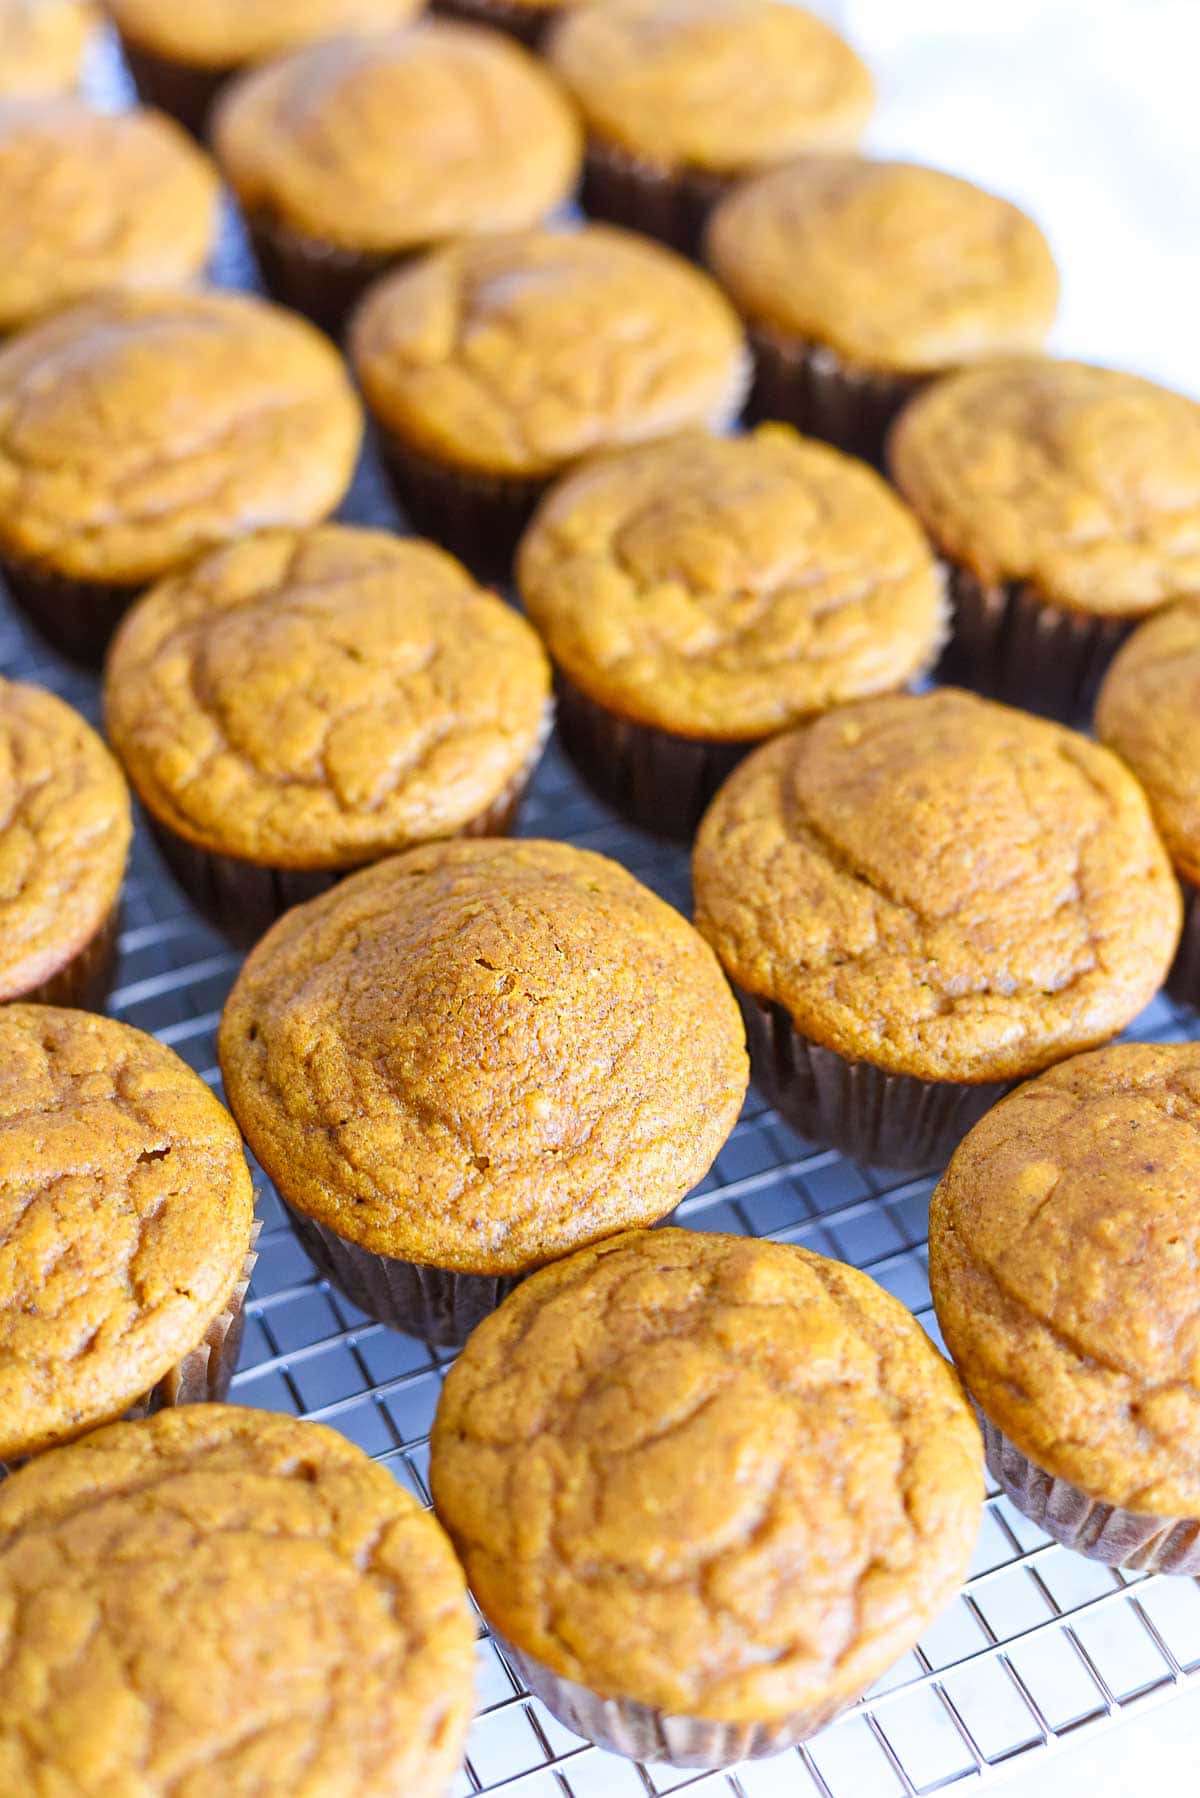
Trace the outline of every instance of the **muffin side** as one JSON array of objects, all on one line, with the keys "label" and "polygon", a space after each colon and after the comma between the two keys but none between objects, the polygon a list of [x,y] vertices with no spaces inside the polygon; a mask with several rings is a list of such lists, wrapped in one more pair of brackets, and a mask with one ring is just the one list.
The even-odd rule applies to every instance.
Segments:
[{"label": "muffin side", "polygon": [[70,93],[78,88],[86,49],[97,24],[97,10],[93,0],[38,0],[32,7],[27,0],[0,0],[0,97],[38,97]]}]

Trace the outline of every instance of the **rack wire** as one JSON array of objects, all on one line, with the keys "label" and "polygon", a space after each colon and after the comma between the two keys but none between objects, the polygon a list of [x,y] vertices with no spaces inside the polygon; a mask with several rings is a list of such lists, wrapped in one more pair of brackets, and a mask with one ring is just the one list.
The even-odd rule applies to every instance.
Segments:
[{"label": "rack wire", "polygon": [[[502,1792],[505,1798],[638,1798],[679,1790],[719,1798],[909,1798],[946,1790],[975,1790],[1122,1716],[1200,1684],[1200,1582],[1120,1574],[1058,1548],[993,1489],[989,1495],[968,1584],[950,1609],[857,1708],[802,1749],[718,1774],[634,1765],[580,1742],[529,1696],[480,1622],[478,1716],[453,1798]],[[255,1169],[263,1228],[233,1400],[333,1425],[378,1460],[426,1505],[429,1428],[451,1355],[372,1322],[315,1274],[264,1174]],[[676,1223],[791,1241],[862,1267],[911,1308],[936,1341],[926,1262],[927,1209],[933,1178],[899,1179],[802,1142],[752,1090],[742,1116],[710,1174],[678,1208]],[[124,899],[118,977],[108,1010],[168,1044],[220,1092],[214,1033],[241,958],[202,921],[166,872],[140,819]],[[682,910],[690,905],[686,854],[626,827],[583,787],[552,743],[529,797],[520,829],[611,854]],[[97,682],[57,659],[0,596],[0,673],[49,686],[97,721]],[[342,515],[355,521],[402,528],[369,450]],[[1129,1034],[1146,1041],[1186,1040],[1196,1019],[1160,996]],[[231,216],[216,263],[227,284],[252,285],[245,245]],[[122,95],[122,78],[110,61],[99,78],[106,99]]]}]

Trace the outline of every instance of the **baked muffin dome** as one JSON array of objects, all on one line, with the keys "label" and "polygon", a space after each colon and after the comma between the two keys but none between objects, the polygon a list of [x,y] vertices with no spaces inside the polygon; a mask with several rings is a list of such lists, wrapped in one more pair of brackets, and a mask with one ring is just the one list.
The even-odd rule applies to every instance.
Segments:
[{"label": "baked muffin dome", "polygon": [[1118,654],[1106,676],[1096,709],[1096,731],[1101,740],[1127,763],[1143,787],[1172,860],[1187,882],[1200,884],[1200,608],[1185,604],[1167,609],[1141,624]]},{"label": "baked muffin dome", "polygon": [[404,23],[420,9],[420,0],[252,0],[190,0],[183,6],[176,0],[107,0],[108,9],[122,34],[143,48],[181,64],[220,71],[277,56],[313,41],[343,35],[378,32]]},{"label": "baked muffin dome", "polygon": [[98,20],[94,0],[0,0],[0,96],[36,96],[65,93],[77,88],[86,44]]}]

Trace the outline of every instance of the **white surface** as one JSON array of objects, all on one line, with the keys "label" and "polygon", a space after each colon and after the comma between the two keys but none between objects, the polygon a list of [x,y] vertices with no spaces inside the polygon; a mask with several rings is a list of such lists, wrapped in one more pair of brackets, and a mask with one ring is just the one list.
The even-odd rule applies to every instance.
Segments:
[{"label": "white surface", "polygon": [[1043,1758],[1035,1771],[1015,1777],[999,1788],[1000,1798],[1129,1798],[1195,1798],[1200,1767],[1200,1695],[1190,1693],[1121,1723],[1090,1742],[1068,1743],[1056,1753]]}]

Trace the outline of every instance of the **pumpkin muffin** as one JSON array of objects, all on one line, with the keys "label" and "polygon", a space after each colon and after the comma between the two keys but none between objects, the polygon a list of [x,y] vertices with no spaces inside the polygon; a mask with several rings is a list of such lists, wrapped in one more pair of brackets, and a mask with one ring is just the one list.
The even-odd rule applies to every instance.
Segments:
[{"label": "pumpkin muffin", "polygon": [[0,331],[12,331],[61,306],[107,289],[188,286],[199,277],[213,248],[218,224],[219,182],[213,165],[167,117],[139,107],[119,114],[100,113],[76,99],[55,99],[0,104]]},{"label": "pumpkin muffin", "polygon": [[278,296],[335,333],[371,279],[403,260],[452,238],[517,230],[536,224],[565,203],[576,185],[580,159],[580,131],[571,106],[541,65],[509,38],[455,24],[432,23],[374,40],[341,40],[311,47],[242,77],[223,100],[214,120],[215,151],[243,209],[267,285]]},{"label": "pumpkin muffin", "polygon": [[437,1510],[460,1554],[476,1599],[529,1686],[572,1731],[631,1758],[709,1767],[778,1752],[829,1722],[909,1648],[961,1586],[978,1529],[983,1489],[979,1433],[956,1377],[909,1312],[863,1273],[789,1244],[675,1230],[629,1232],[535,1274],[477,1331],[444,1383],[432,1438],[431,1481]]},{"label": "pumpkin muffin", "polygon": [[749,364],[736,315],[711,281],[672,253],[638,236],[601,225],[570,232],[542,231],[455,244],[384,280],[370,292],[352,323],[351,353],[399,495],[416,524],[477,567],[506,575],[519,533],[549,482],[587,454],[633,444],[701,424],[720,429],[735,419],[744,398]]},{"label": "pumpkin muffin", "polygon": [[0,1007],[0,1234],[6,1246],[0,1278],[0,1462],[31,1456],[132,1410],[224,1397],[233,1372],[241,1336],[241,1307],[250,1274],[254,1191],[234,1122],[202,1080],[172,1050],[125,1024],[80,1011],[19,1004]]},{"label": "pumpkin muffin", "polygon": [[873,107],[871,75],[848,45],[816,16],[784,0],[606,0],[606,4],[570,10],[547,43],[547,58],[580,107],[589,133],[583,194],[586,211],[658,236],[686,253],[696,249],[710,207],[740,179],[805,152],[844,150],[856,145]]},{"label": "pumpkin muffin", "polygon": [[96,9],[91,0],[0,0],[0,97],[65,94],[78,88],[84,54],[96,23]]},{"label": "pumpkin muffin", "polygon": [[285,908],[332,885],[346,871],[433,838],[507,833],[552,723],[550,673],[540,641],[515,610],[476,586],[459,563],[431,544],[344,525],[266,532],[228,546],[156,588],[128,613],[109,654],[105,687],[106,730],[140,798],[168,862],[191,897],[237,941],[252,943]]},{"label": "pumpkin muffin", "polygon": [[101,1006],[109,990],[116,953],[120,898],[132,832],[129,794],[118,766],[95,732],[71,707],[45,689],[0,679],[0,1003],[18,999],[55,1004]]},{"label": "pumpkin muffin", "polygon": [[1200,1421],[1195,1268],[1200,1249],[1200,1045],[1122,1045],[1072,1059],[1023,1087],[976,1125],[957,1152],[932,1201],[930,1220],[930,1278],[942,1334],[983,1414],[990,1469],[1018,1508],[1066,1546],[1109,1564],[1190,1575],[1200,1574]]},{"label": "pumpkin muffin", "polygon": [[545,640],[559,672],[559,732],[575,762],[602,795],[649,830],[689,837],[723,778],[753,744],[847,700],[902,686],[931,665],[945,635],[943,582],[923,535],[888,487],[867,468],[778,424],[732,439],[696,432],[596,459],[562,480],[543,502],[519,549],[518,582],[527,612]]},{"label": "pumpkin muffin", "polygon": [[1178,892],[1143,793],[1115,756],[1079,734],[952,688],[921,695],[883,697],[846,707],[761,748],[735,771],[704,818],[695,850],[696,920],[741,992],[756,1082],[802,1136],[870,1162],[913,1168],[938,1165],[1008,1084],[1118,1034],[1154,995],[1171,963],[1181,926]]},{"label": "pumpkin muffin", "polygon": [[110,293],[59,313],[15,336],[0,351],[0,567],[14,596],[54,646],[79,659],[98,661],[122,612],[143,588],[207,550],[262,526],[316,524],[337,506],[349,485],[361,439],[361,412],[342,363],[326,340],[305,322],[249,295]]},{"label": "pumpkin muffin", "polygon": [[1038,226],[1018,208],[969,182],[929,167],[848,156],[823,156],[801,159],[743,184],[721,202],[709,222],[705,244],[708,263],[745,318],[758,370],[752,404],[755,416],[782,419],[879,464],[887,429],[906,400],[935,374],[960,365],[1041,348],[1055,318],[1059,283],[1053,256]]},{"label": "pumpkin muffin", "polygon": [[224,84],[241,69],[326,38],[384,32],[407,23],[421,9],[421,0],[248,0],[119,0],[107,0],[107,8],[117,27],[126,59],[141,96],[173,114],[196,136],[204,135],[212,105]]},{"label": "pumpkin muffin", "polygon": [[0,1489],[0,1652],[6,1671],[0,1702],[0,1787],[11,1794],[62,1792],[96,1798],[119,1792],[166,1798],[217,1791],[280,1798],[325,1792],[343,1798],[444,1798],[460,1758],[472,1703],[474,1634],[460,1570],[436,1521],[358,1448],[321,1425],[238,1407],[206,1406],[111,1426],[24,1469]]},{"label": "pumpkin muffin", "polygon": [[255,1154],[292,1209],[300,1236],[321,1270],[369,1314],[436,1343],[456,1344],[528,1270],[628,1226],[656,1222],[706,1173],[738,1115],[747,1082],[744,1036],[735,1003],[711,952],[686,921],[612,861],[559,843],[483,841],[434,844],[379,863],[281,918],[247,960],[222,1016],[218,1048],[230,1104]]},{"label": "pumpkin muffin", "polygon": [[956,611],[954,634],[942,666],[945,677],[1066,721],[1088,717],[1095,691],[1112,655],[1138,619],[1200,587],[1200,403],[1128,374],[1072,362],[1025,358],[962,371],[932,384],[907,407],[890,436],[889,459],[896,482],[949,564]]}]

